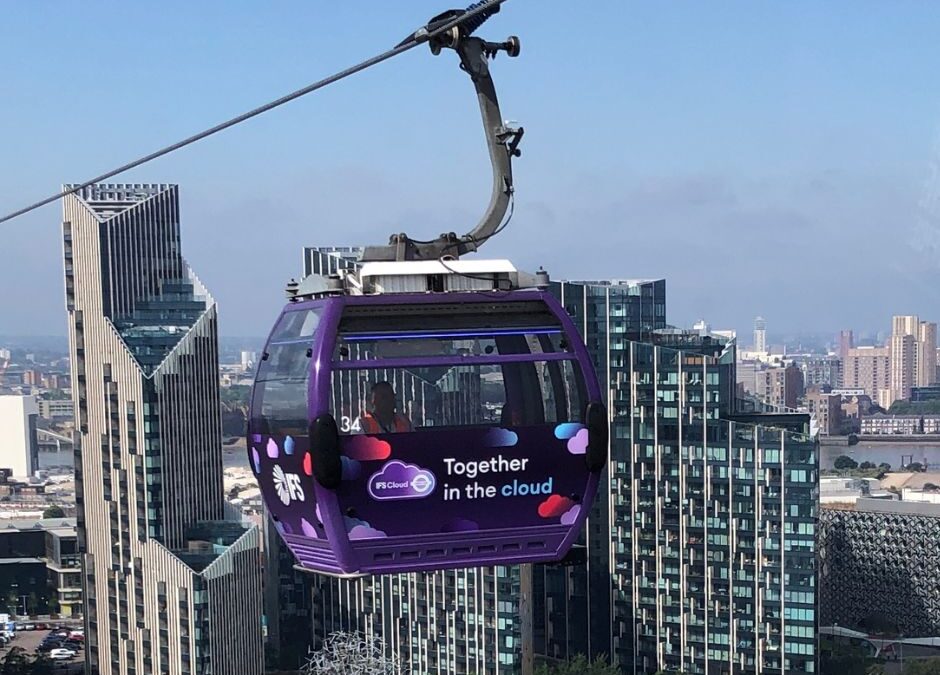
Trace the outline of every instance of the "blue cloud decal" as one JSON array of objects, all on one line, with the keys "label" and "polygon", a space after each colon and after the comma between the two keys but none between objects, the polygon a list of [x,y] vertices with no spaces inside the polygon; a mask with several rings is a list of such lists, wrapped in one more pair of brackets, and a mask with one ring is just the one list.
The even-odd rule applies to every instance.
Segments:
[{"label": "blue cloud decal", "polygon": [[567,422],[559,424],[555,427],[554,434],[557,439],[562,440],[567,440],[573,437],[581,430],[585,428],[583,424]]}]

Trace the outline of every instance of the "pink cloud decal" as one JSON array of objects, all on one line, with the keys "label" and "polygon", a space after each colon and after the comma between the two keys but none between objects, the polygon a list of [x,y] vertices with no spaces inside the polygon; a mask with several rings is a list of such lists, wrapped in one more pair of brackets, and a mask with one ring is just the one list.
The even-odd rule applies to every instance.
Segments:
[{"label": "pink cloud decal", "polygon": [[576,503],[569,498],[556,494],[552,494],[538,506],[538,512],[539,516],[546,519],[558,518],[564,514]]},{"label": "pink cloud decal", "polygon": [[391,447],[388,442],[374,437],[360,435],[356,436],[347,437],[344,446],[345,455],[350,458],[361,461],[373,461],[387,459],[391,454]]},{"label": "pink cloud decal", "polygon": [[567,448],[570,454],[585,454],[589,439],[589,432],[587,428],[582,428],[572,437],[567,442]]},{"label": "pink cloud decal", "polygon": [[578,517],[581,509],[580,505],[576,504],[562,514],[560,521],[562,525],[573,525]]},{"label": "pink cloud decal", "polygon": [[305,454],[303,461],[303,470],[306,475],[311,476],[312,474],[312,457],[309,452]]},{"label": "pink cloud decal", "polygon": [[268,457],[273,459],[278,457],[279,453],[279,449],[277,444],[273,438],[269,438],[266,448],[266,452]]}]

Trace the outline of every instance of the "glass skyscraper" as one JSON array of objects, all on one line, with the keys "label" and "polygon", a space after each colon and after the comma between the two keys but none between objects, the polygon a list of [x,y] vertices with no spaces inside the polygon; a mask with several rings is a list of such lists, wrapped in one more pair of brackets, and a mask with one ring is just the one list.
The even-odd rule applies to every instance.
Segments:
[{"label": "glass skyscraper", "polygon": [[554,290],[583,331],[601,380],[608,382],[611,423],[610,464],[585,534],[587,565],[582,567],[536,569],[534,631],[537,654],[563,660],[579,653],[606,654],[628,674],[670,670],[692,673],[747,672],[814,672],[816,663],[816,566],[814,548],[817,489],[817,452],[805,415],[738,413],[735,398],[735,345],[713,336],[666,328],[663,282],[557,283]]}]

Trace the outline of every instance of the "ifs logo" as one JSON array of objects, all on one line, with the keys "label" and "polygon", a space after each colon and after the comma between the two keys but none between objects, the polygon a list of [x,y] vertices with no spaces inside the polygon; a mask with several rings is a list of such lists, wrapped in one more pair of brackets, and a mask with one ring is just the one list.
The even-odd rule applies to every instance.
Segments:
[{"label": "ifs logo", "polygon": [[273,483],[279,499],[286,507],[293,501],[305,502],[305,495],[301,485],[299,475],[294,473],[285,473],[279,465],[275,465],[273,472]]}]

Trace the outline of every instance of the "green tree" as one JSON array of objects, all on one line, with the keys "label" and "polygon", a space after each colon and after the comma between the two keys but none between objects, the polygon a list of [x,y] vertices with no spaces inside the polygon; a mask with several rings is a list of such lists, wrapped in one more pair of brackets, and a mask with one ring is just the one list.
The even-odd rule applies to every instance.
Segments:
[{"label": "green tree", "polygon": [[44,518],[63,518],[67,516],[64,511],[59,505],[51,505],[44,510],[42,516]]},{"label": "green tree", "polygon": [[593,661],[589,661],[586,656],[579,654],[568,662],[553,664],[541,664],[535,671],[536,675],[621,675],[620,669],[609,664],[606,657],[598,656]]},{"label": "green tree", "polygon": [[877,468],[875,464],[873,462],[867,461],[863,461],[860,465],[859,469],[860,468],[864,470],[873,469]]},{"label": "green tree", "polygon": [[5,656],[0,664],[0,675],[29,675],[31,666],[26,650],[17,646],[13,646]]},{"label": "green tree", "polygon": [[834,462],[834,467],[839,470],[850,470],[858,468],[858,463],[850,457],[845,455],[839,455]]}]

